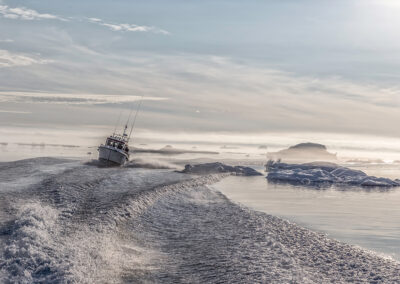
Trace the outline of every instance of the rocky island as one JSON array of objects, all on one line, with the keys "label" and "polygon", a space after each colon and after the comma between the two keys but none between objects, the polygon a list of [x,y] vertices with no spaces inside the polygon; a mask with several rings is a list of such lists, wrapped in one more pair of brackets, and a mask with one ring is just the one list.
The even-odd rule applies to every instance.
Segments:
[{"label": "rocky island", "polygon": [[272,160],[293,161],[314,161],[318,160],[325,161],[333,161],[337,160],[336,154],[330,153],[325,145],[314,143],[309,142],[305,143],[302,143],[292,146],[287,149],[282,150],[275,152],[271,152],[267,154],[267,158]]},{"label": "rocky island", "polygon": [[230,173],[234,175],[241,176],[261,176],[262,174],[252,168],[248,167],[240,166],[231,166],[218,162],[214,162],[212,163],[208,163],[193,165],[189,164],[185,166],[184,170],[180,171],[180,173],[193,174],[201,175],[221,173]]}]

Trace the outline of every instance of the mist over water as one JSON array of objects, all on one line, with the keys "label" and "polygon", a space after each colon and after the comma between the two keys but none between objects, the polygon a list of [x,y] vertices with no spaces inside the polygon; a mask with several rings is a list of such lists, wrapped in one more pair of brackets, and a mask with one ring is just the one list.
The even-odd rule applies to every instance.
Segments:
[{"label": "mist over water", "polygon": [[[391,163],[400,161],[400,139],[367,135],[358,135],[323,133],[250,133],[246,134],[224,133],[177,133],[173,136],[169,133],[155,132],[149,132],[139,129],[135,135],[133,146],[138,148],[158,150],[168,145],[176,149],[191,151],[209,151],[218,152],[218,155],[188,155],[182,154],[175,157],[179,159],[188,159],[205,157],[219,160],[224,159],[242,160],[247,159],[265,161],[267,153],[281,150],[299,143],[310,142],[326,145],[329,152],[337,154],[339,164],[340,163],[356,160]],[[97,158],[97,149],[111,130],[106,128],[100,130],[105,136],[101,136],[92,129],[68,131],[64,135],[61,131],[56,137],[50,130],[40,129],[33,131],[24,128],[2,131],[4,135],[0,142],[0,161],[12,161],[27,158],[49,156],[93,159]]]}]

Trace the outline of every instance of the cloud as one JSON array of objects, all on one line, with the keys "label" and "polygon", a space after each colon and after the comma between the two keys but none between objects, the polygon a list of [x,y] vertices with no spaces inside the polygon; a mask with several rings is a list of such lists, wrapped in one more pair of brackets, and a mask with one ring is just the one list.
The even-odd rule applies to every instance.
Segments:
[{"label": "cloud", "polygon": [[15,41],[12,39],[0,39],[0,43],[11,43]]},{"label": "cloud", "polygon": [[22,66],[26,66],[34,64],[45,64],[51,62],[51,61],[38,58],[36,58],[26,55],[21,54],[13,53],[7,50],[1,50],[0,48],[0,68],[9,67]]},{"label": "cloud", "polygon": [[[144,94],[148,97],[169,97],[168,101],[154,101],[145,104],[141,113],[142,125],[151,129],[167,129],[173,131],[189,131],[268,132],[275,131],[371,133],[386,135],[400,135],[396,124],[400,102],[400,86],[383,84],[367,84],[338,77],[314,77],[276,70],[263,66],[255,66],[250,62],[243,61],[238,62],[227,57],[205,56],[192,54],[170,55],[158,55],[147,53],[131,53],[117,54],[104,52],[100,55],[85,53],[84,58],[74,51],[75,56],[47,65],[36,65],[29,68],[0,71],[1,89],[5,91],[16,90],[39,90],[43,93],[8,93],[0,92],[0,101],[36,103],[31,108],[43,107],[36,104],[67,104],[84,105],[115,104],[109,108],[93,109],[91,116],[96,118],[94,123],[100,123],[105,111],[114,112],[116,107],[125,108],[125,103],[131,94]],[[104,94],[98,96],[84,94]],[[72,96],[64,94],[81,94]]]},{"label": "cloud", "polygon": [[63,18],[56,15],[45,13],[40,13],[32,9],[30,9],[23,7],[18,7],[12,8],[6,5],[0,5],[0,15],[1,15],[5,18],[11,19],[30,20],[41,20],[45,19],[52,20],[58,20],[65,21],[67,20]]},{"label": "cloud", "polygon": [[130,24],[122,24],[108,23],[98,18],[88,18],[88,21],[92,23],[107,27],[108,28],[113,31],[130,32],[149,32],[161,34],[165,34],[165,35],[169,34],[169,32],[155,27],[140,25]]},{"label": "cloud", "polygon": [[[210,56],[198,56],[191,54],[179,56],[162,56],[150,58],[143,55],[139,58],[148,58],[147,62],[139,63],[132,61],[133,55],[124,62],[124,66],[114,67],[110,64],[108,70],[115,72],[114,80],[110,78],[106,81],[120,82],[118,78],[125,78],[130,82],[130,87],[156,94],[166,94],[172,99],[167,104],[154,102],[155,112],[148,115],[147,120],[152,127],[177,127],[174,129],[188,129],[226,131],[306,131],[372,133],[398,134],[397,126],[400,88],[395,86],[368,85],[338,77],[323,77],[301,76],[291,73],[234,61],[229,58]],[[197,110],[202,110],[195,117],[192,113]]]},{"label": "cloud", "polygon": [[[24,7],[18,7],[12,8],[7,5],[0,5],[0,15],[8,19],[31,20],[51,20],[70,21],[57,15],[46,13],[39,13],[38,11]],[[102,19],[96,18],[86,18],[91,23],[97,24],[108,28],[113,31],[128,32],[150,32],[158,34],[162,34],[166,35],[170,33],[165,30],[150,26],[130,24],[124,23],[120,24],[104,22]],[[73,17],[69,17],[69,19],[76,19]],[[3,41],[0,40],[0,42],[5,42]],[[2,3],[0,0],[0,4]]]},{"label": "cloud", "polygon": [[23,111],[7,110],[1,110],[0,108],[0,113],[6,113],[21,114],[29,114],[32,112]]},{"label": "cloud", "polygon": [[[0,92],[0,102],[15,103],[42,103],[59,104],[82,105],[114,104],[120,104],[133,102],[141,100],[141,96],[127,96],[115,95],[93,94],[74,94],[52,93],[45,93],[23,92]],[[155,101],[164,100],[167,98],[145,97],[144,100],[150,100]]]}]

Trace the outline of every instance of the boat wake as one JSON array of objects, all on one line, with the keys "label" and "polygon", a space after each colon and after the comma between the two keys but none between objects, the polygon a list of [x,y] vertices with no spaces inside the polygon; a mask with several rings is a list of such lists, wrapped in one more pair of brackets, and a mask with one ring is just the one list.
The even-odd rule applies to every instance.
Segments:
[{"label": "boat wake", "polygon": [[0,164],[0,256],[0,283],[63,282],[92,283],[161,283],[274,282],[287,283],[296,281],[301,283],[344,282],[354,280],[400,282],[400,266],[395,262],[339,242],[327,239],[324,235],[312,232],[275,217],[249,210],[233,203],[211,186],[224,175],[210,175],[198,177],[177,173],[170,170],[130,168],[101,168],[83,164],[79,161],[52,159],[34,159]]}]

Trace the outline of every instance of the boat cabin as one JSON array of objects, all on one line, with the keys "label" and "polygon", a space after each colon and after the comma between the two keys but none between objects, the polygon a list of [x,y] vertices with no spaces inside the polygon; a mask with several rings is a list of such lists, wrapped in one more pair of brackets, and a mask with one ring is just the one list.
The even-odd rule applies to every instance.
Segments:
[{"label": "boat cabin", "polygon": [[118,149],[123,150],[126,152],[129,152],[129,150],[128,146],[124,140],[123,140],[119,137],[113,136],[111,136],[107,138],[106,142],[106,146],[110,146]]}]

